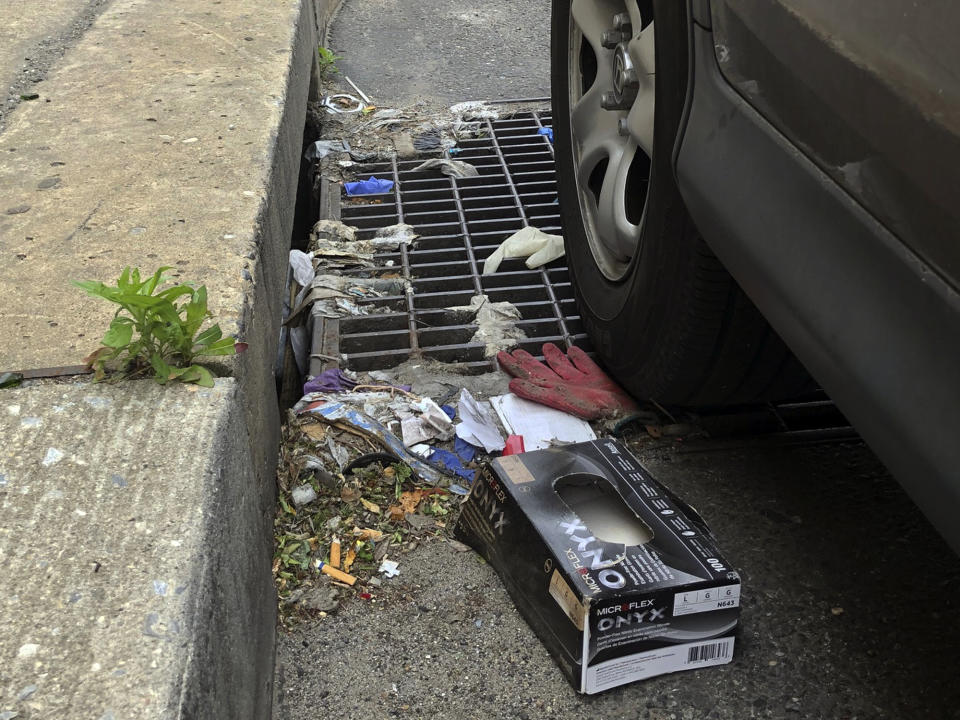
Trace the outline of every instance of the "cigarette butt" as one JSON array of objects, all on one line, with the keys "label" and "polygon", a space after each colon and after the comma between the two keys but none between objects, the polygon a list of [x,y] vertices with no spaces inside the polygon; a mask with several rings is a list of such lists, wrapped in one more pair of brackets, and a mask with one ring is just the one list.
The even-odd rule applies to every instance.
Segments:
[{"label": "cigarette butt", "polygon": [[335,538],[331,541],[330,552],[330,558],[329,565],[335,568],[339,568],[341,560],[341,547],[339,539]]},{"label": "cigarette butt", "polygon": [[374,529],[364,528],[362,529],[355,526],[353,530],[353,535],[361,540],[371,540],[378,543],[383,537],[383,532]]},{"label": "cigarette butt", "polygon": [[357,578],[342,571],[332,567],[328,564],[325,563],[320,566],[320,571],[335,579],[345,583],[351,586],[355,584]]}]

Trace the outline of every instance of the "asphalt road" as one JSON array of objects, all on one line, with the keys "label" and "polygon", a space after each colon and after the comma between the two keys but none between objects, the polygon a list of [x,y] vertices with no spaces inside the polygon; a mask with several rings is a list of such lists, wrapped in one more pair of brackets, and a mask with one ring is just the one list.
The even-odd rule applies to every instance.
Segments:
[{"label": "asphalt road", "polygon": [[0,85],[3,89],[0,99],[0,133],[4,129],[6,115],[21,102],[21,96],[41,95],[38,100],[44,100],[40,85],[52,66],[83,34],[107,5],[107,0],[46,0],[42,2],[15,3],[11,2],[0,2]]},{"label": "asphalt road", "polygon": [[[960,683],[956,682],[960,635],[960,563],[866,447],[859,444],[692,451],[682,444],[654,449],[639,441],[636,451],[660,480],[702,513],[745,583],[741,629],[734,661],[728,666],[663,676],[588,698],[575,694],[516,610],[493,571],[474,554],[438,540],[401,555],[401,574],[366,599],[350,598],[334,614],[279,637],[276,716],[281,720],[306,720],[318,717],[471,719],[696,718],[960,718]],[[549,3],[476,2],[347,0],[335,24],[331,44],[344,58],[338,65],[382,105],[421,98],[444,100],[546,95],[549,89],[546,26]],[[463,19],[483,7],[483,22]]]},{"label": "asphalt road", "polygon": [[493,571],[472,552],[460,552],[448,543],[435,542],[401,557],[401,574],[368,600],[350,599],[333,616],[280,637],[277,677],[278,719],[297,720],[319,717],[380,718],[652,718],[960,718],[960,687],[955,680],[960,637],[956,598],[960,592],[960,564],[870,452],[860,445],[691,452],[677,448],[638,453],[660,480],[701,511],[744,580],[742,628],[734,661],[728,666],[663,676],[587,698],[574,693],[516,610]]},{"label": "asphalt road", "polygon": [[332,28],[330,46],[342,58],[336,65],[381,107],[423,101],[449,104],[465,100],[487,100],[548,97],[550,93],[549,70],[549,25],[550,3],[543,0],[422,0],[345,0]]}]

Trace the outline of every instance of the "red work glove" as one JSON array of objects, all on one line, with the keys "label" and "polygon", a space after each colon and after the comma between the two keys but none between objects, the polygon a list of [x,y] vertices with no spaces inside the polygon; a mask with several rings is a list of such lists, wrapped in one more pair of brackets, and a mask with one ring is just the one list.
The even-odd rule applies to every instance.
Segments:
[{"label": "red work glove", "polygon": [[510,390],[518,396],[590,420],[601,418],[611,418],[634,413],[638,410],[636,403],[626,392],[615,383],[580,349],[574,346],[569,349],[566,356],[555,344],[547,343],[543,345],[543,352],[549,368],[521,348],[511,353],[500,351],[496,357],[504,370],[514,378],[509,384]]}]

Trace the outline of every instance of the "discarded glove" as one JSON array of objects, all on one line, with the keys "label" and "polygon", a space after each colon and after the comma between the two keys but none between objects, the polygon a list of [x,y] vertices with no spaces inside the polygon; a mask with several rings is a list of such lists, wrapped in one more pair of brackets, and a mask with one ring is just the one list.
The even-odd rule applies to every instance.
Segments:
[{"label": "discarded glove", "polygon": [[538,135],[545,135],[548,139],[551,145],[554,141],[553,131],[552,126],[546,126],[542,127],[538,130]]},{"label": "discarded glove", "polygon": [[517,258],[527,258],[526,265],[529,269],[534,269],[564,256],[564,245],[562,237],[545,233],[535,227],[527,226],[509,237],[485,260],[482,273],[484,275],[495,273],[504,259]]},{"label": "discarded glove", "polygon": [[513,377],[509,384],[510,390],[519,397],[567,412],[584,419],[612,418],[635,413],[638,409],[634,400],[601,370],[587,354],[577,347],[571,347],[566,355],[553,343],[545,343],[542,350],[549,368],[524,350],[517,350],[512,353],[500,352],[497,357],[504,370]]},{"label": "discarded glove", "polygon": [[391,191],[394,185],[393,180],[380,179],[372,175],[369,179],[353,182],[347,182],[344,186],[348,196],[352,196],[372,194],[387,193]]}]

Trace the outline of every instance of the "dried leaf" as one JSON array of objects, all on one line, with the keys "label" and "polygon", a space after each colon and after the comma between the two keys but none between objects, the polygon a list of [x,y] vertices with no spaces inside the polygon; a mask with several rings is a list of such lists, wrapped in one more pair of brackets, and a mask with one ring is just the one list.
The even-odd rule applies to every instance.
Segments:
[{"label": "dried leaf", "polygon": [[398,500],[404,514],[410,513],[414,513],[422,500],[428,493],[421,488],[416,490],[403,492]]},{"label": "dried leaf", "polygon": [[660,427],[652,425],[646,425],[645,428],[647,432],[651,437],[655,439],[659,439],[662,435],[662,431]]},{"label": "dried leaf", "polygon": [[353,502],[360,498],[360,492],[355,488],[345,484],[341,490],[341,500],[345,502]]},{"label": "dried leaf", "polygon": [[368,510],[376,514],[380,514],[381,511],[378,505],[361,497],[360,500],[361,504]]},{"label": "dried leaf", "polygon": [[351,567],[355,560],[357,555],[355,547],[351,546],[344,557],[342,562],[342,566],[344,571],[349,572]]}]

